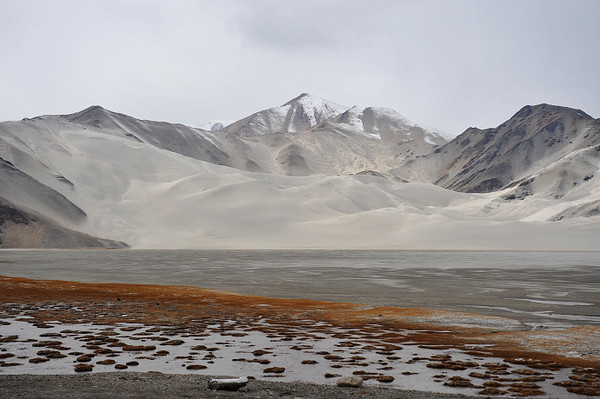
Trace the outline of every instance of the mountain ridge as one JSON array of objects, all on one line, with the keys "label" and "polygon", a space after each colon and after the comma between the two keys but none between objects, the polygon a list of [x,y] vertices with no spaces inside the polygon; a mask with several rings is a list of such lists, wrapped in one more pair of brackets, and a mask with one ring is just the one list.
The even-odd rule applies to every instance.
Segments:
[{"label": "mountain ridge", "polygon": [[417,159],[410,160],[398,169],[400,177],[411,179],[410,170],[415,171],[412,177],[458,191],[477,192],[488,192],[500,190],[508,184],[548,165],[576,150],[594,145],[600,141],[599,129],[600,121],[591,117],[582,111],[548,104],[541,104],[522,108],[508,120],[497,127],[485,129],[469,128],[453,140],[437,149],[432,153]]}]

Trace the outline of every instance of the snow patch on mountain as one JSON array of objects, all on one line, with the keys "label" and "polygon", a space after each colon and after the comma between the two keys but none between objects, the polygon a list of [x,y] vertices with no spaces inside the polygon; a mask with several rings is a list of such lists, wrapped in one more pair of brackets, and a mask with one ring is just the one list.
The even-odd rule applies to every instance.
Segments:
[{"label": "snow patch on mountain", "polygon": [[[290,122],[287,127],[287,132],[297,132],[317,124],[324,120],[340,113],[347,109],[347,107],[333,103],[307,93],[303,93],[298,97],[283,105],[280,109],[286,111],[286,118],[289,118]],[[305,122],[309,124],[305,127]]]},{"label": "snow patch on mountain", "polygon": [[368,137],[394,143],[418,142],[429,144],[433,146],[444,144],[448,140],[431,130],[424,128],[408,119],[394,110],[389,108],[381,107],[361,107],[355,106],[329,121],[334,128],[345,131],[348,131]]},{"label": "snow patch on mountain", "polygon": [[348,108],[306,93],[304,93],[279,107],[272,108],[261,111],[230,125],[225,127],[224,131],[242,136],[259,136],[277,133],[296,133],[301,132],[328,119],[345,111]]}]

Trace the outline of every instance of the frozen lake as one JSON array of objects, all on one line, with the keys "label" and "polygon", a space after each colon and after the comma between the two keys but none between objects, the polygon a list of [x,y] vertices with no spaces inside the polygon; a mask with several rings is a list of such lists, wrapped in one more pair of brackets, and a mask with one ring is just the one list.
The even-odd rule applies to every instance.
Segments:
[{"label": "frozen lake", "polygon": [[406,307],[425,307],[505,316],[520,320],[533,327],[559,327],[577,325],[600,325],[600,252],[470,252],[448,251],[314,251],[182,250],[0,250],[0,275],[88,282],[97,282],[190,285],[264,296],[313,299]]}]

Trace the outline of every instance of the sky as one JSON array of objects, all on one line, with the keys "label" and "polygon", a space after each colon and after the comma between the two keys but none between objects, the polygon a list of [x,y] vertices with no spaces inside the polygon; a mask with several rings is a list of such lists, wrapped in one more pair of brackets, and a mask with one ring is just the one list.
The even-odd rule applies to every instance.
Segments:
[{"label": "sky", "polygon": [[456,135],[472,126],[483,128],[498,126],[527,104],[549,103],[581,109],[595,117],[600,117],[600,0],[301,0],[166,0],[0,0],[0,120],[14,120],[45,114],[68,114],[95,105],[143,119],[192,124],[208,120],[236,121],[257,111],[280,105],[305,92],[348,106],[380,106],[394,109],[412,121]]}]

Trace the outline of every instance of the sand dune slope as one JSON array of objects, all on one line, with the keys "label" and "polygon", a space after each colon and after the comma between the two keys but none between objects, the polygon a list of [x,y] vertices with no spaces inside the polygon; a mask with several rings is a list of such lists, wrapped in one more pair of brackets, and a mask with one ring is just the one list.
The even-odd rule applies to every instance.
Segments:
[{"label": "sand dune slope", "polygon": [[[64,227],[146,248],[383,248],[406,249],[596,249],[600,220],[597,209],[600,191],[597,121],[580,111],[548,106],[526,107],[501,127],[485,131],[469,131],[428,155],[415,158],[415,151],[424,150],[435,137],[405,123],[401,116],[385,109],[363,109],[336,119],[330,115],[340,110],[334,106],[301,96],[280,108],[284,127],[294,133],[267,132],[261,135],[242,135],[233,131],[207,132],[178,125],[140,120],[95,107],[67,116],[49,116],[0,124],[0,155],[2,162],[0,196],[51,218]],[[468,188],[492,179],[502,181],[502,187],[488,193],[470,193]],[[431,181],[435,174],[445,170],[455,192]],[[472,153],[472,157],[460,158],[458,149]],[[314,127],[297,133],[305,121]],[[509,160],[513,163],[509,169],[499,168]],[[352,124],[361,124],[360,131],[352,131]],[[400,170],[412,183],[399,178]],[[560,139],[564,144],[547,144]]]}]

